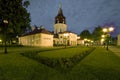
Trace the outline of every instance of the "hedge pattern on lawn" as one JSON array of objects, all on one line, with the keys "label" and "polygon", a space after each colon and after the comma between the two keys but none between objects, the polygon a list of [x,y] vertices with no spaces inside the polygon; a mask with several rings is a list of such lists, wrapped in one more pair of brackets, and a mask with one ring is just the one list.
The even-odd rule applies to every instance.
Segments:
[{"label": "hedge pattern on lawn", "polygon": [[33,52],[21,53],[21,55],[22,55],[35,60],[43,64],[55,69],[62,72],[67,72],[68,71],[75,65],[83,59],[92,52],[95,48],[91,47],[93,48],[87,49],[89,50],[83,51],[83,52],[78,54],[71,57],[61,58],[63,57],[59,58],[54,58],[42,57],[38,55],[38,52],[34,51]]}]

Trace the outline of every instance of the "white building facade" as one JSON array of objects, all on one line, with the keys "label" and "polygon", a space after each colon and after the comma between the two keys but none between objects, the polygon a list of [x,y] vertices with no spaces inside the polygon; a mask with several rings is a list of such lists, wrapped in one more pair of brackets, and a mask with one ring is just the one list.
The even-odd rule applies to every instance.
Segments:
[{"label": "white building facade", "polygon": [[69,32],[62,32],[64,33],[60,33],[59,32],[58,37],[54,37],[54,42],[53,40],[54,44],[54,45],[58,46],[62,45],[63,47],[64,45],[71,46],[76,46],[77,44],[77,35],[75,33]]},{"label": "white building facade", "polygon": [[35,46],[48,47],[52,47],[53,45],[53,35],[49,32],[46,30],[42,29],[41,31],[41,29],[37,31],[37,30],[31,32],[24,35],[20,37],[19,38],[19,43],[20,45],[29,46]]}]

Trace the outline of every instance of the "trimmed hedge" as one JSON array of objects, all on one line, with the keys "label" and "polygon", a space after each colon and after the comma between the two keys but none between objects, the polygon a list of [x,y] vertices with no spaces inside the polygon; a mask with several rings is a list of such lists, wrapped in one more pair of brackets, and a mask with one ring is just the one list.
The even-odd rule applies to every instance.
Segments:
[{"label": "trimmed hedge", "polygon": [[43,57],[39,56],[37,52],[36,51],[25,53],[21,53],[22,55],[35,60],[50,67],[51,67],[63,72],[66,71],[68,71],[75,65],[79,62],[85,57],[91,53],[95,48],[90,48],[90,49],[78,54],[68,58],[69,57],[65,58],[51,58]]}]

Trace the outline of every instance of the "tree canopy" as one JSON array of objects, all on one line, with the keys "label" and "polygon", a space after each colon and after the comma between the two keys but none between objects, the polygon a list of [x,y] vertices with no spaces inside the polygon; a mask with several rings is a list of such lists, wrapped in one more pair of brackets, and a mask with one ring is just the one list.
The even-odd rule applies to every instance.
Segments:
[{"label": "tree canopy", "polygon": [[101,26],[97,26],[99,27],[95,27],[92,33],[89,32],[89,30],[83,30],[80,34],[80,36],[82,39],[86,39],[84,38],[90,39],[96,41],[100,41],[101,37],[102,33],[103,35],[102,28]]},{"label": "tree canopy", "polygon": [[102,33],[103,35],[102,28],[103,27],[99,26],[95,28],[92,33],[92,39],[95,41],[102,39],[101,38]]},{"label": "tree canopy", "polygon": [[[26,9],[30,3],[28,2],[30,1],[24,1],[24,2],[21,0],[0,0],[0,32],[1,34],[6,31],[8,36],[9,36],[10,39],[20,35],[26,31],[26,30],[30,28],[30,20],[31,22],[30,18],[30,15],[27,11]],[[8,20],[8,25],[5,27],[7,27],[6,29],[8,30],[5,30],[3,20]]]},{"label": "tree canopy", "polygon": [[91,37],[91,32],[90,34],[89,30],[84,30],[80,33],[80,37],[83,39],[86,38],[90,39]]}]

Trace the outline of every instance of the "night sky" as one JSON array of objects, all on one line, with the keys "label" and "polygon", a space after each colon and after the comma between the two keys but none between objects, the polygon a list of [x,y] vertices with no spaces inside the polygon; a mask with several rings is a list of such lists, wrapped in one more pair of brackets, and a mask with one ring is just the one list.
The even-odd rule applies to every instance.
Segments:
[{"label": "night sky", "polygon": [[116,30],[112,33],[116,36],[119,32],[120,34],[120,0],[29,0],[30,2],[30,4],[28,8],[27,8],[31,15],[31,26],[38,25],[36,26],[44,25],[47,30],[53,31],[53,27],[56,14],[57,15],[59,7],[59,3],[63,3],[62,4],[63,13],[66,18],[66,22],[68,26],[68,30],[76,33],[79,34],[85,29],[89,29],[87,30],[91,31],[96,27],[99,25],[103,26],[106,25],[114,25],[115,29]]}]

